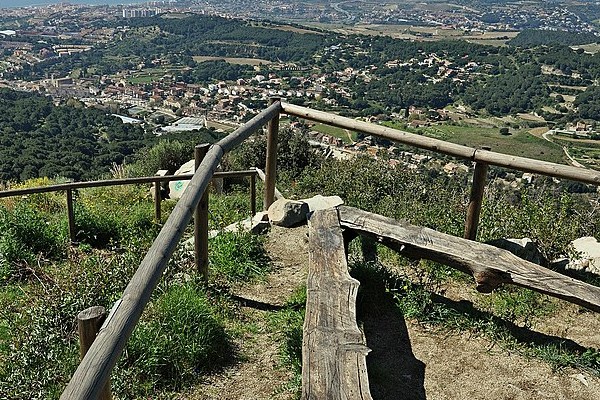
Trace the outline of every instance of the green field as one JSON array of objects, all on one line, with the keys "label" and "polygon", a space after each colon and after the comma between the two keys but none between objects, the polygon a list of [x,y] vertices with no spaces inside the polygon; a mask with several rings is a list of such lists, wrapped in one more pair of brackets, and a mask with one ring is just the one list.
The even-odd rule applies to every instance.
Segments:
[{"label": "green field", "polygon": [[476,148],[480,148],[484,146],[489,146],[493,151],[513,155],[530,158],[559,163],[565,163],[565,157],[560,146],[546,141],[531,134],[526,130],[511,130],[511,135],[505,136],[500,135],[498,128],[489,128],[467,125],[435,125],[428,127],[415,129],[407,128],[405,124],[397,122],[385,123],[386,126],[417,133],[458,144]]},{"label": "green field", "polygon": [[351,144],[357,140],[357,133],[353,132],[340,128],[334,127],[329,125],[321,124],[315,124],[311,129],[318,132],[335,137],[339,138],[346,143]]}]

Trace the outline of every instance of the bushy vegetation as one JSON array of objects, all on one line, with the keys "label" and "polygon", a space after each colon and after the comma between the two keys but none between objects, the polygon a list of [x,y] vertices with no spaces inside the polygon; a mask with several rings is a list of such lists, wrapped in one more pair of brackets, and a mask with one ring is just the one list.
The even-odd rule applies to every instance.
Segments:
[{"label": "bushy vegetation", "polygon": [[54,106],[51,98],[36,94],[0,89],[0,107],[3,111],[0,116],[0,161],[0,181],[9,181],[24,180],[41,176],[54,177],[58,176],[77,180],[94,178],[103,172],[107,172],[113,163],[121,164],[129,156],[144,146],[146,135],[141,127],[123,123],[117,117],[111,116],[100,110],[66,105],[62,106]]},{"label": "bushy vegetation", "polygon": [[146,318],[137,328],[128,344],[125,365],[132,366],[139,370],[140,380],[147,382],[144,386],[156,389],[166,388],[177,389],[193,381],[199,373],[217,369],[229,361],[232,349],[222,323],[217,319],[214,307],[198,283],[174,284],[149,307]]},{"label": "bushy vegetation", "polygon": [[[0,253],[2,257],[3,280],[0,284],[0,393],[8,398],[23,399],[58,398],[79,361],[75,316],[90,306],[101,305],[108,309],[118,299],[158,231],[159,226],[154,224],[152,203],[146,188],[132,186],[81,190],[75,200],[79,245],[68,246],[66,220],[63,194],[55,193],[3,200],[0,205]],[[261,277],[269,267],[260,239],[252,235],[239,233],[227,235],[211,242],[211,251],[216,257],[211,263],[214,273],[208,286],[198,280],[190,250],[178,251],[168,267],[164,279],[160,284],[111,377],[113,393],[120,398],[167,398],[193,384],[205,374],[215,372],[236,358],[235,349],[231,344],[230,320],[237,318],[234,309],[239,306],[229,298],[226,285]],[[220,221],[233,217],[221,216],[223,205],[236,204],[225,201],[213,202],[211,213]]]}]

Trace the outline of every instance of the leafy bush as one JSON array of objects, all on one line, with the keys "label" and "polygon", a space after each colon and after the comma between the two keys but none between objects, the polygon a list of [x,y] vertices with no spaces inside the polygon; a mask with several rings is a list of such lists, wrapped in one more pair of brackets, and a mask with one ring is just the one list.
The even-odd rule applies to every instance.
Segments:
[{"label": "leafy bush", "polygon": [[296,195],[301,198],[316,194],[329,195],[338,195],[344,200],[345,204],[398,219],[404,219],[414,224],[430,227],[449,234],[461,235],[464,228],[464,216],[466,212],[466,183],[463,177],[450,177],[440,176],[434,179],[430,178],[426,170],[416,172],[390,167],[385,159],[375,159],[365,156],[346,160],[326,160],[318,170],[307,170],[301,177],[293,189]]},{"label": "leafy bush", "polygon": [[146,176],[152,176],[159,170],[163,169],[167,170],[172,174],[183,164],[194,158],[194,146],[188,143],[178,141],[162,140],[155,145],[147,150],[142,152],[135,164],[131,167],[135,175]]},{"label": "leafy bush", "polygon": [[153,222],[154,211],[144,188],[132,186],[128,187],[113,187],[89,189],[81,192],[75,203],[75,216],[77,236],[77,240],[97,247],[105,247],[110,243],[118,243],[129,238],[144,239],[150,241],[158,231],[158,227]]},{"label": "leafy bush", "polygon": [[[279,172],[283,172],[289,176],[294,178],[298,176],[305,170],[311,170],[318,167],[322,160],[311,148],[306,135],[291,129],[280,129],[278,138],[277,165]],[[226,163],[229,170],[245,169],[256,167],[264,169],[266,162],[266,148],[267,142],[265,134],[261,132],[251,140],[247,140],[243,144],[228,155]]]},{"label": "leafy bush", "polygon": [[149,307],[147,317],[134,332],[127,349],[127,363],[137,369],[140,378],[159,387],[179,388],[192,381],[199,372],[210,371],[219,368],[227,361],[231,351],[230,343],[223,327],[214,316],[214,312],[205,295],[192,283],[173,286]]},{"label": "leafy bush", "polygon": [[544,257],[549,261],[568,255],[570,251],[569,243],[578,237],[597,234],[598,230],[597,218],[593,217],[594,211],[578,198],[571,194],[563,192],[555,192],[552,188],[545,186],[528,191],[523,189],[519,194],[514,194],[510,191],[492,186],[486,191],[479,228],[479,240],[486,241],[499,238],[516,238],[529,237],[535,242]]},{"label": "leafy bush", "polygon": [[58,398],[79,362],[75,317],[81,311],[91,306],[102,305],[108,309],[122,291],[141,260],[142,254],[136,249],[131,248],[118,255],[111,257],[92,250],[90,254],[79,253],[69,262],[60,263],[54,267],[47,267],[47,272],[37,272],[40,285],[32,284],[21,287],[24,299],[20,302],[12,296],[10,302],[1,301],[9,288],[5,287],[0,290],[0,320],[12,327],[9,334],[4,336],[5,343],[0,349],[0,392],[9,398],[30,399]]}]

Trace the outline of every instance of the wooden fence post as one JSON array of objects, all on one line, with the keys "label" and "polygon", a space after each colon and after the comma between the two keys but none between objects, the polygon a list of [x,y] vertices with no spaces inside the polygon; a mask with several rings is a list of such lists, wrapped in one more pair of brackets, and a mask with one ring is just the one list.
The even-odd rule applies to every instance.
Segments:
[{"label": "wooden fence post", "polygon": [[[274,202],[275,192],[276,171],[277,157],[278,134],[279,128],[279,117],[280,113],[278,113],[268,122],[267,147],[266,163],[265,172],[266,177],[265,180],[264,205],[264,210],[268,210],[269,206]],[[270,105],[281,100],[278,98],[271,98]]]},{"label": "wooden fence post", "polygon": [[253,218],[256,214],[256,174],[254,174],[250,176],[250,199],[251,215]]},{"label": "wooden fence post", "polygon": [[161,192],[161,182],[159,181],[155,181],[154,184],[154,188],[155,192],[154,192],[155,214],[155,221],[156,223],[160,223],[161,219],[161,199],[162,201]]},{"label": "wooden fence post", "polygon": [[68,222],[69,232],[69,237],[72,244],[76,241],[76,235],[75,218],[74,211],[73,196],[73,192],[71,188],[66,189],[67,201]]},{"label": "wooden fence post", "polygon": [[[204,192],[194,214],[194,250],[196,267],[206,283],[208,280],[208,198],[208,187]],[[208,151],[211,144],[206,143],[195,146],[195,170],[197,170],[202,160]]]},{"label": "wooden fence post", "polygon": [[[80,358],[83,359],[88,350],[91,346],[95,339],[106,317],[106,312],[104,307],[96,306],[95,307],[91,307],[81,312],[77,316],[77,321],[80,343]],[[110,381],[107,381],[100,395],[99,400],[110,400],[112,397],[110,387]]]},{"label": "wooden fence post", "polygon": [[[471,240],[476,240],[478,226],[482,204],[488,168],[488,164],[481,162],[476,162],[474,171],[473,180],[467,212],[465,227],[464,238]],[[490,147],[483,147],[484,150],[490,150]]]}]

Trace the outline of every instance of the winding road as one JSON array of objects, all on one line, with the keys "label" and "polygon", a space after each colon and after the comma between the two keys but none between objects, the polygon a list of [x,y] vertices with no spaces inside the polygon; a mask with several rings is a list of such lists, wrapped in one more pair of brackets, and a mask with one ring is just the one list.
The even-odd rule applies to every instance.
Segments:
[{"label": "winding road", "polygon": [[[577,161],[570,155],[566,146],[562,146],[562,148],[565,154],[570,161],[573,166],[582,168],[586,168],[586,167]],[[551,143],[558,144],[552,140],[551,140],[550,136],[555,134],[555,130],[549,130],[543,134],[542,135],[543,139]]]}]

